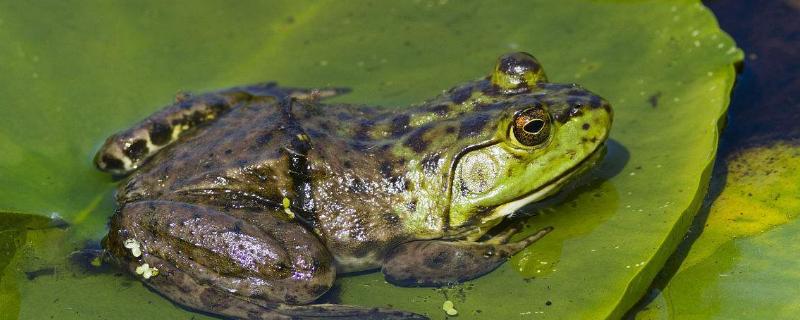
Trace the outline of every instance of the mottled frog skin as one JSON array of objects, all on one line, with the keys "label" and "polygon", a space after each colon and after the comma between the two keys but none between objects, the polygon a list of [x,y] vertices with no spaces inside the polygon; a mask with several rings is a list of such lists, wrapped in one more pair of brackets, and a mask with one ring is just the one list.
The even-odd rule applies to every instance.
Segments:
[{"label": "mottled frog skin", "polygon": [[144,283],[182,305],[228,317],[259,319],[319,318],[425,318],[412,313],[378,308],[312,303],[330,288],[339,273],[381,268],[388,281],[397,285],[434,286],[468,280],[490,272],[509,257],[550,231],[549,227],[511,244],[507,240],[516,230],[511,228],[485,240],[487,232],[521,206],[547,197],[599,160],[611,125],[613,111],[604,99],[577,85],[549,83],[539,62],[526,52],[501,55],[491,75],[455,87],[434,98],[408,108],[383,108],[344,104],[322,104],[319,100],[347,92],[343,89],[305,89],[280,87],[273,83],[245,86],[195,96],[179,95],[175,102],[129,129],[109,137],[94,160],[99,169],[125,177],[117,193],[118,210],[112,218],[104,246],[131,271],[145,275]]}]

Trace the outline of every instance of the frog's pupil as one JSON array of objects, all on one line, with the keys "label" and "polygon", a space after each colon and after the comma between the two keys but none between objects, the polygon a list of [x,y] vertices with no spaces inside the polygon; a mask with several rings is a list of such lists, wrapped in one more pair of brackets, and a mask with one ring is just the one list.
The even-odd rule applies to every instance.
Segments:
[{"label": "frog's pupil", "polygon": [[538,119],[533,119],[525,124],[523,128],[523,130],[531,134],[535,134],[540,132],[543,128],[545,124],[544,120]]}]

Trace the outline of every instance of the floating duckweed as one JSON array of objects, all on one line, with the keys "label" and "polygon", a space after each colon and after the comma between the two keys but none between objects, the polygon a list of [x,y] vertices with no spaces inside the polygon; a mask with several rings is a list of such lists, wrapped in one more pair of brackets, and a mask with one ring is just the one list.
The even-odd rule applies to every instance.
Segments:
[{"label": "floating duckweed", "polygon": [[454,307],[453,301],[447,300],[443,303],[442,308],[445,311],[447,315],[454,316],[458,314],[458,312]]},{"label": "floating duckweed", "polygon": [[134,239],[128,239],[123,242],[124,247],[130,249],[133,256],[136,257],[140,257],[142,253],[141,251],[141,247],[139,243],[139,242]]},{"label": "floating duckweed", "polygon": [[142,275],[144,279],[149,279],[150,277],[157,276],[159,272],[159,271],[156,267],[150,268],[150,267],[148,263],[146,263],[142,265],[137,267],[135,271],[137,274]]},{"label": "floating duckweed", "polygon": [[290,206],[291,204],[289,199],[285,197],[284,197],[282,202],[284,209],[285,212],[290,219],[294,219],[295,218],[295,214],[291,211]]},{"label": "floating duckweed", "polygon": [[99,267],[102,265],[102,261],[100,257],[98,256],[96,257],[94,257],[90,262],[90,264],[94,267]]}]

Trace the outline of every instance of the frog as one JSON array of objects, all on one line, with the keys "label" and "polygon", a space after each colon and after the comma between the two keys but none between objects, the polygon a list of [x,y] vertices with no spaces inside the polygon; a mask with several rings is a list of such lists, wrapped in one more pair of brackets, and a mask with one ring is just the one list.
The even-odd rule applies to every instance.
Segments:
[{"label": "frog", "polygon": [[272,82],[241,86],[199,94],[180,93],[170,104],[131,127],[110,136],[94,157],[95,166],[120,180],[116,193],[117,210],[111,217],[103,245],[113,259],[155,291],[184,307],[228,318],[255,319],[427,319],[425,315],[388,308],[318,302],[339,275],[380,270],[388,283],[400,286],[443,286],[471,280],[490,272],[552,230],[551,226],[523,236],[517,224],[502,224],[525,205],[547,199],[596,165],[603,157],[614,114],[608,101],[579,85],[549,82],[540,61],[527,52],[510,52],[499,57],[489,75],[463,83],[410,107],[382,107],[324,101],[348,92],[349,88],[287,88]]}]

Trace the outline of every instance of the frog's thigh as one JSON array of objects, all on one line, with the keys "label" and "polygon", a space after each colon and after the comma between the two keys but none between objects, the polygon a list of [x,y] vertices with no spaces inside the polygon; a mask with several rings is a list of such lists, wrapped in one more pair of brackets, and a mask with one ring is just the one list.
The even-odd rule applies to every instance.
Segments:
[{"label": "frog's thigh", "polygon": [[[272,212],[251,212],[239,210],[224,212],[212,208],[177,202],[159,200],[128,203],[112,218],[107,246],[116,255],[129,262],[129,269],[134,270],[145,263],[160,270],[178,270],[195,281],[221,290],[227,294],[266,301],[299,304],[311,302],[328,290],[332,285],[336,275],[331,256],[327,250],[315,236],[296,223],[280,220]],[[136,258],[129,248],[132,239],[141,244],[141,256]],[[171,282],[172,273],[163,273],[150,278]],[[182,276],[176,276],[176,282],[184,281]],[[202,310],[204,305],[191,305]]]},{"label": "frog's thigh", "polygon": [[548,228],[517,242],[505,244],[492,241],[484,242],[431,240],[423,241],[414,241],[399,245],[389,253],[384,261],[382,269],[387,281],[393,284],[401,286],[438,286],[461,282],[476,278],[490,272],[516,253],[539,239],[552,229]]}]

